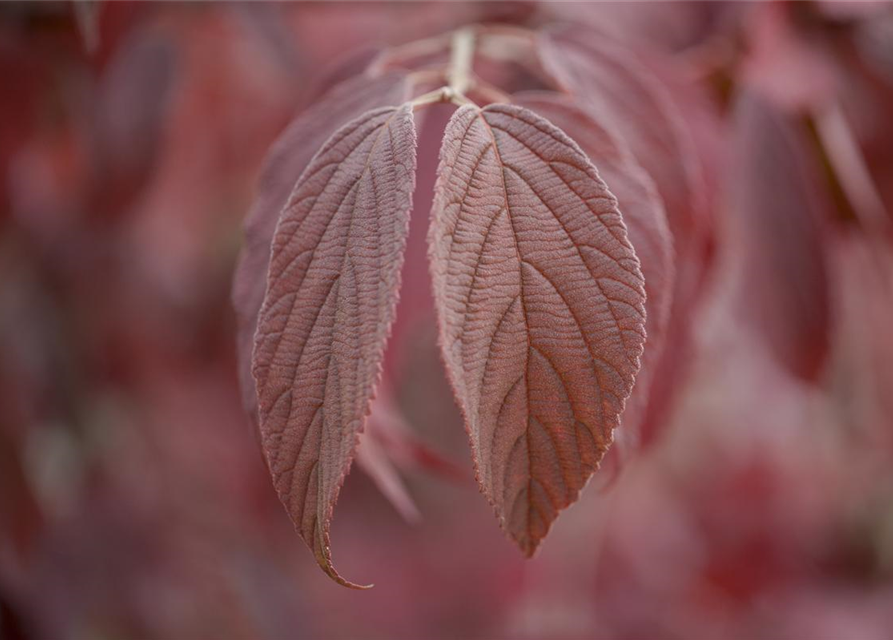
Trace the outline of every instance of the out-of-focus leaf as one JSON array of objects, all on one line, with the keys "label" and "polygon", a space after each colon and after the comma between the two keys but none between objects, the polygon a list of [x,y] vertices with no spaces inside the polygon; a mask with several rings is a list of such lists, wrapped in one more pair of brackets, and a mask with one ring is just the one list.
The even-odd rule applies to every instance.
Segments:
[{"label": "out-of-focus leaf", "polygon": [[644,280],[614,198],[580,148],[559,129],[527,109],[512,105],[491,105],[482,110],[469,105],[456,112],[445,133],[430,238],[435,301],[441,325],[440,340],[449,375],[466,420],[480,484],[496,511],[502,526],[528,556],[533,554],[560,510],[572,503],[608,448],[634,382],[645,338]]},{"label": "out-of-focus leaf", "polygon": [[230,6],[234,15],[245,28],[267,51],[270,56],[281,68],[284,72],[295,77],[303,77],[308,72],[298,46],[285,20],[284,5],[277,3],[265,3],[251,2],[249,3],[234,3]]},{"label": "out-of-focus leaf", "polygon": [[300,533],[325,571],[343,586],[358,587],[342,578],[332,567],[328,531],[335,503],[350,464],[380,373],[385,344],[395,311],[415,175],[415,131],[410,104],[370,111],[338,130],[319,151],[299,179],[275,230],[267,287],[258,321],[251,369],[257,385],[259,425],[265,453],[278,493]]},{"label": "out-of-focus leaf", "polygon": [[376,391],[376,396],[371,405],[369,417],[360,438],[356,456],[357,463],[370,477],[382,493],[407,522],[414,524],[421,520],[421,515],[399,473],[399,469],[420,469],[453,481],[468,480],[465,470],[429,446],[416,436],[394,400],[387,382],[383,382]]},{"label": "out-of-focus leaf", "polygon": [[698,191],[699,173],[693,148],[677,110],[664,89],[631,53],[613,44],[600,32],[574,27],[543,30],[540,35],[539,48],[544,66],[578,101],[597,121],[610,127],[628,146],[638,161],[654,180],[666,207],[670,227],[677,239],[690,232],[695,220],[702,214]]},{"label": "out-of-focus leaf", "polygon": [[371,405],[370,412],[364,431],[361,433],[356,455],[357,464],[368,474],[382,493],[407,522],[415,523],[422,519],[418,509],[401,478],[388,449],[388,440],[385,434],[393,427],[387,423],[392,420],[394,415],[391,409],[385,405],[386,401],[380,388]]},{"label": "out-of-focus leaf", "polygon": [[99,84],[97,109],[93,112],[94,152],[93,182],[96,199],[109,209],[120,210],[150,178],[163,140],[164,126],[177,76],[177,65],[181,61],[176,43],[158,31],[144,30],[131,35],[115,53]]},{"label": "out-of-focus leaf", "polygon": [[883,239],[866,237],[851,233],[831,245],[829,265],[833,266],[835,323],[833,335],[833,356],[830,361],[832,390],[849,427],[857,431],[873,450],[884,449],[893,455],[893,431],[890,420],[893,410],[893,343],[888,330],[893,311],[893,251]]},{"label": "out-of-focus leaf", "polygon": [[740,10],[736,3],[713,2],[708,3],[660,2],[550,2],[541,8],[550,15],[551,21],[584,26],[594,30],[609,29],[611,38],[626,45],[633,47],[638,51],[677,52],[696,45],[715,33],[724,20],[731,21]]},{"label": "out-of-focus leaf", "polygon": [[828,279],[821,227],[821,213],[817,196],[823,186],[809,172],[803,156],[803,141],[797,129],[760,96],[747,93],[738,98],[734,119],[733,165],[730,172],[727,207],[729,260],[738,278],[738,303],[741,315],[789,371],[803,379],[812,380],[818,376],[827,355],[830,323]]},{"label": "out-of-focus leaf", "polygon": [[543,30],[539,38],[539,50],[544,65],[594,119],[605,125],[622,140],[654,181],[663,202],[677,257],[676,277],[665,349],[658,356],[641,432],[642,444],[653,442],[669,419],[676,394],[691,356],[690,316],[700,297],[709,261],[709,238],[711,223],[705,197],[703,174],[692,135],[668,90],[636,57],[634,52],[612,42],[611,37],[599,31],[574,25]]},{"label": "out-of-focus leaf", "polygon": [[853,2],[849,0],[818,0],[816,4],[819,12],[828,18],[844,22],[861,19],[882,19],[890,15],[890,0],[867,0],[860,2]]}]

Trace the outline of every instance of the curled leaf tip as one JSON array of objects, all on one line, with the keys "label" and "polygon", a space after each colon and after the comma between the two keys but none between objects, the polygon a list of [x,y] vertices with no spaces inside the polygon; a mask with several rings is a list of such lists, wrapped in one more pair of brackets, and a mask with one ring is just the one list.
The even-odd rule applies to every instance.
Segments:
[{"label": "curled leaf tip", "polygon": [[279,218],[272,244],[266,290],[255,333],[252,370],[257,390],[259,428],[268,465],[280,497],[299,532],[326,573],[338,583],[351,588],[369,588],[345,580],[332,568],[328,534],[334,506],[356,451],[357,441],[381,375],[381,362],[395,312],[406,241],[416,165],[416,138],[410,104],[369,110],[335,132],[305,168]]},{"label": "curled leaf tip", "polygon": [[331,562],[320,561],[320,565],[324,572],[333,580],[340,585],[351,589],[360,590],[367,590],[372,588],[374,584],[361,585],[350,581],[341,576],[335,569]]}]

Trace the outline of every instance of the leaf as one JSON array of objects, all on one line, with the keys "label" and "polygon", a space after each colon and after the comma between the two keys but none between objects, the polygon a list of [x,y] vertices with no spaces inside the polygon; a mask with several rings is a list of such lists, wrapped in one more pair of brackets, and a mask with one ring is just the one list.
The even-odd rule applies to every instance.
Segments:
[{"label": "leaf", "polygon": [[636,158],[654,179],[665,202],[674,232],[685,227],[694,210],[693,204],[697,198],[695,153],[675,107],[661,85],[625,50],[609,42],[607,38],[595,31],[571,27],[544,30],[539,36],[539,49],[543,65],[580,103],[597,121],[609,124],[628,145]]},{"label": "leaf", "polygon": [[613,43],[607,35],[577,25],[543,30],[538,37],[538,48],[543,65],[595,120],[606,125],[629,147],[636,159],[652,178],[664,203],[677,257],[677,270],[666,347],[659,357],[641,432],[642,443],[653,441],[660,427],[666,423],[677,391],[691,359],[692,342],[690,317],[705,291],[703,284],[711,263],[713,225],[705,196],[707,189],[691,132],[666,87],[628,49]]},{"label": "leaf", "polygon": [[385,405],[388,401],[382,397],[380,387],[373,402],[356,453],[356,462],[367,474],[405,521],[412,524],[418,523],[421,519],[421,514],[397,471],[393,457],[388,449],[389,443],[385,433],[393,428],[386,424],[391,418],[389,408]]},{"label": "leaf", "polygon": [[[233,301],[237,316],[239,372],[244,406],[254,422],[257,423],[257,402],[255,382],[251,373],[251,362],[258,317],[266,288],[266,277],[275,226],[281,211],[298,178],[316,152],[330,135],[342,124],[373,108],[401,104],[410,96],[406,75],[399,72],[390,72],[375,78],[360,75],[346,81],[332,89],[310,107],[298,115],[277,140],[268,156],[262,174],[258,196],[245,221],[246,240],[234,276]],[[401,492],[405,494],[405,488],[395,486],[401,479],[391,477],[386,482],[380,466],[364,463],[375,456],[374,452],[359,458],[361,466],[384,491],[386,496],[403,515],[411,512]],[[359,448],[369,446],[370,438],[366,438]]]},{"label": "leaf", "polygon": [[778,359],[790,372],[804,380],[815,380],[821,373],[829,348],[830,316],[829,282],[821,223],[822,214],[819,193],[823,186],[810,169],[803,152],[805,141],[800,132],[766,101],[753,93],[745,93],[738,100],[734,114],[733,165],[728,195],[727,260],[736,277],[738,314],[761,338]]},{"label": "leaf", "polygon": [[622,428],[618,433],[618,444],[637,445],[639,427],[647,405],[650,385],[658,358],[664,347],[675,280],[673,243],[662,201],[653,182],[620,140],[571,101],[545,91],[516,94],[514,102],[535,112],[565,131],[569,131],[616,197],[630,240],[641,263],[641,270],[645,280],[647,349],[643,353],[635,386],[621,418]]},{"label": "leaf", "polygon": [[[401,477],[398,470],[421,469],[451,481],[466,480],[465,469],[426,444],[414,431],[389,390],[386,373],[377,390],[357,449],[356,462],[367,474],[404,520],[411,524],[419,523],[421,515]],[[406,284],[404,280],[401,289],[401,306],[405,300]],[[396,336],[393,324],[389,354]],[[405,262],[411,263],[408,249]]]},{"label": "leaf", "polygon": [[245,220],[245,242],[235,271],[232,297],[238,324],[238,349],[240,380],[245,408],[256,421],[257,404],[255,385],[251,372],[251,361],[258,316],[266,288],[266,278],[274,232],[281,212],[297,180],[321,146],[341,125],[372,109],[402,104],[408,97],[409,89],[405,73],[392,72],[376,78],[359,76],[337,86],[312,106],[297,116],[276,141],[269,154],[262,172],[257,197]]},{"label": "leaf", "polygon": [[478,480],[494,507],[502,526],[528,556],[532,555],[559,511],[573,502],[607,450],[635,378],[645,338],[644,282],[615,200],[579,147],[555,126],[523,107],[495,104],[482,110],[470,105],[458,110],[446,129],[429,239],[435,300],[440,322],[440,339],[446,365],[470,435]]},{"label": "leaf", "polygon": [[893,340],[889,329],[890,319],[893,315],[893,250],[885,237],[852,231],[840,236],[829,246],[830,274],[833,278],[832,301],[835,320],[828,379],[834,400],[849,431],[859,434],[874,451],[893,452],[893,431],[890,427],[890,417],[893,413]]},{"label": "leaf", "polygon": [[352,459],[380,374],[383,352],[395,310],[415,176],[415,132],[410,104],[371,110],[337,131],[316,155],[298,181],[277,225],[272,248],[266,296],[259,316],[252,368],[257,387],[259,423],[264,450],[277,491],[303,539],[312,549],[321,567],[335,580],[348,587],[362,588],[343,579],[332,566],[329,545],[329,528],[335,502]]},{"label": "leaf", "polygon": [[126,210],[134,197],[138,195],[153,176],[153,171],[159,166],[168,116],[171,112],[182,55],[175,42],[155,29],[131,32],[116,49],[97,87],[97,99],[92,111],[91,129],[94,135],[93,186],[94,198],[110,211]]}]

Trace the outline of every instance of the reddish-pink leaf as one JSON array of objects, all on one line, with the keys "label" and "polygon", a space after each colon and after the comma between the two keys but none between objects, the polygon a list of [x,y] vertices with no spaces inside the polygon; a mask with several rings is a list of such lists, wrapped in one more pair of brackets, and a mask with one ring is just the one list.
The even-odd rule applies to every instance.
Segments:
[{"label": "reddish-pink leaf", "polygon": [[635,379],[645,338],[644,281],[615,200],[581,149],[557,127],[523,107],[494,104],[482,109],[466,105],[455,114],[445,132],[430,238],[435,300],[439,316],[441,345],[451,381],[467,423],[480,485],[495,508],[501,524],[526,555],[532,555],[560,510],[572,503],[606,451]]},{"label": "reddish-pink leaf", "polygon": [[745,94],[739,99],[735,112],[734,165],[732,169],[727,204],[728,263],[738,284],[740,314],[765,342],[782,364],[798,377],[814,380],[822,369],[828,349],[830,318],[829,286],[821,226],[821,199],[816,195],[823,187],[804,160],[802,135],[768,103],[755,95]]},{"label": "reddish-pink leaf", "polygon": [[539,50],[544,67],[574,96],[577,102],[599,122],[604,123],[626,143],[638,161],[653,179],[663,200],[677,256],[677,270],[666,347],[659,357],[641,432],[642,442],[652,441],[667,417],[680,381],[684,376],[691,346],[690,314],[700,298],[706,271],[709,267],[711,222],[705,196],[704,178],[691,132],[666,87],[628,49],[611,42],[610,37],[591,29],[569,26],[543,31],[539,39]]},{"label": "reddish-pink leaf", "polygon": [[621,418],[622,427],[617,435],[617,445],[635,446],[649,395],[649,389],[658,357],[663,349],[674,286],[675,274],[673,245],[662,201],[651,179],[640,166],[622,141],[569,100],[553,94],[542,92],[515,95],[515,103],[532,110],[571,135],[598,170],[600,176],[615,196],[631,242],[640,261],[642,273],[645,279],[647,347],[643,354],[635,386]]},{"label": "reddish-pink leaf", "polygon": [[395,466],[395,462],[388,447],[389,443],[387,432],[394,428],[388,424],[393,412],[388,400],[382,396],[379,388],[376,397],[372,403],[364,431],[360,434],[360,445],[357,449],[356,462],[369,476],[381,492],[407,522],[416,523],[421,519],[421,515],[400,476]]},{"label": "reddish-pink leaf", "polygon": [[335,87],[311,107],[297,116],[274,144],[267,158],[260,181],[257,198],[245,220],[245,241],[234,276],[233,301],[238,323],[238,351],[240,379],[245,407],[251,416],[256,419],[256,394],[254,381],[251,375],[251,359],[258,316],[266,287],[266,277],[274,231],[281,212],[297,180],[320,147],[339,127],[371,109],[401,104],[408,99],[409,89],[405,73],[390,72],[377,78],[358,76]]},{"label": "reddish-pink leaf", "polygon": [[332,566],[329,545],[329,528],[335,502],[352,459],[380,375],[382,356],[396,305],[415,175],[415,133],[411,105],[371,110],[337,131],[316,155],[298,181],[277,225],[272,247],[267,288],[258,321],[252,369],[257,389],[259,423],[264,449],[275,486],[297,528],[323,568],[333,579],[346,586],[359,587],[341,578]]},{"label": "reddish-pink leaf", "polygon": [[[117,213],[128,209],[133,198],[142,194],[147,182],[152,179],[164,146],[166,122],[172,107],[180,61],[180,52],[172,39],[158,30],[134,30],[116,49],[97,87],[97,99],[92,111],[91,129],[94,133],[92,191],[98,210]],[[99,6],[79,2],[74,6]]]},{"label": "reddish-pink leaf", "polygon": [[563,85],[596,120],[610,126],[626,143],[637,159],[654,180],[667,208],[670,226],[679,243],[681,234],[690,234],[693,218],[701,213],[702,206],[699,202],[700,174],[692,141],[675,106],[666,91],[642,65],[627,51],[611,42],[600,32],[574,27],[544,30],[539,37],[539,49],[544,67]]},{"label": "reddish-pink leaf", "polygon": [[[382,493],[407,522],[414,523],[420,520],[421,516],[398,470],[421,469],[451,480],[466,480],[464,468],[446,458],[423,441],[407,421],[388,388],[386,374],[384,380],[377,390],[357,451],[356,462],[370,477]],[[401,300],[405,300],[407,282],[403,281]],[[405,259],[411,263],[409,249]],[[397,337],[392,334],[391,341]]]}]

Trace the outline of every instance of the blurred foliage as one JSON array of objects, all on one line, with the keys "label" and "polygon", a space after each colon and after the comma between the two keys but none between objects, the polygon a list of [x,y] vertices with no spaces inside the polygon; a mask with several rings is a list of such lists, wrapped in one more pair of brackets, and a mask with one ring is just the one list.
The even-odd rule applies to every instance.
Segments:
[{"label": "blurred foliage", "polygon": [[[893,14],[886,2],[604,4],[464,3],[201,4],[106,2],[87,12],[71,3],[2,3],[0,15],[0,638],[429,638],[736,637],[887,639],[893,624],[893,282],[890,212],[893,208]],[[468,22],[504,22],[536,26],[558,19],[598,26],[638,52],[678,103],[695,140],[713,218],[712,269],[686,319],[693,342],[652,446],[631,460],[608,489],[597,481],[558,522],[538,558],[525,562],[501,535],[472,479],[466,439],[436,354],[432,316],[414,290],[427,280],[407,273],[402,342],[388,366],[396,400],[410,430],[461,470],[434,474],[425,461],[400,465],[423,519],[406,524],[363,472],[350,474],[332,531],[338,564],[360,579],[375,576],[378,586],[365,594],[347,591],[324,579],[278,503],[238,391],[230,285],[241,233],[265,152],[292,116],[331,82],[323,69],[350,50],[420,39]],[[796,232],[774,249],[793,262],[802,251],[820,251],[830,320],[824,363],[805,377],[787,367],[764,334],[796,336],[798,328],[750,323],[742,310],[752,292],[788,281],[738,259],[777,229],[762,218],[762,235],[746,235],[731,221],[727,197],[740,175],[731,170],[737,97],[756,90],[792,125],[803,129],[799,151],[813,163],[812,192],[824,194],[819,233],[804,249]],[[413,229],[409,251],[424,257],[423,230]],[[759,189],[771,182],[757,171],[742,188]],[[420,175],[437,160],[419,158]]]}]

